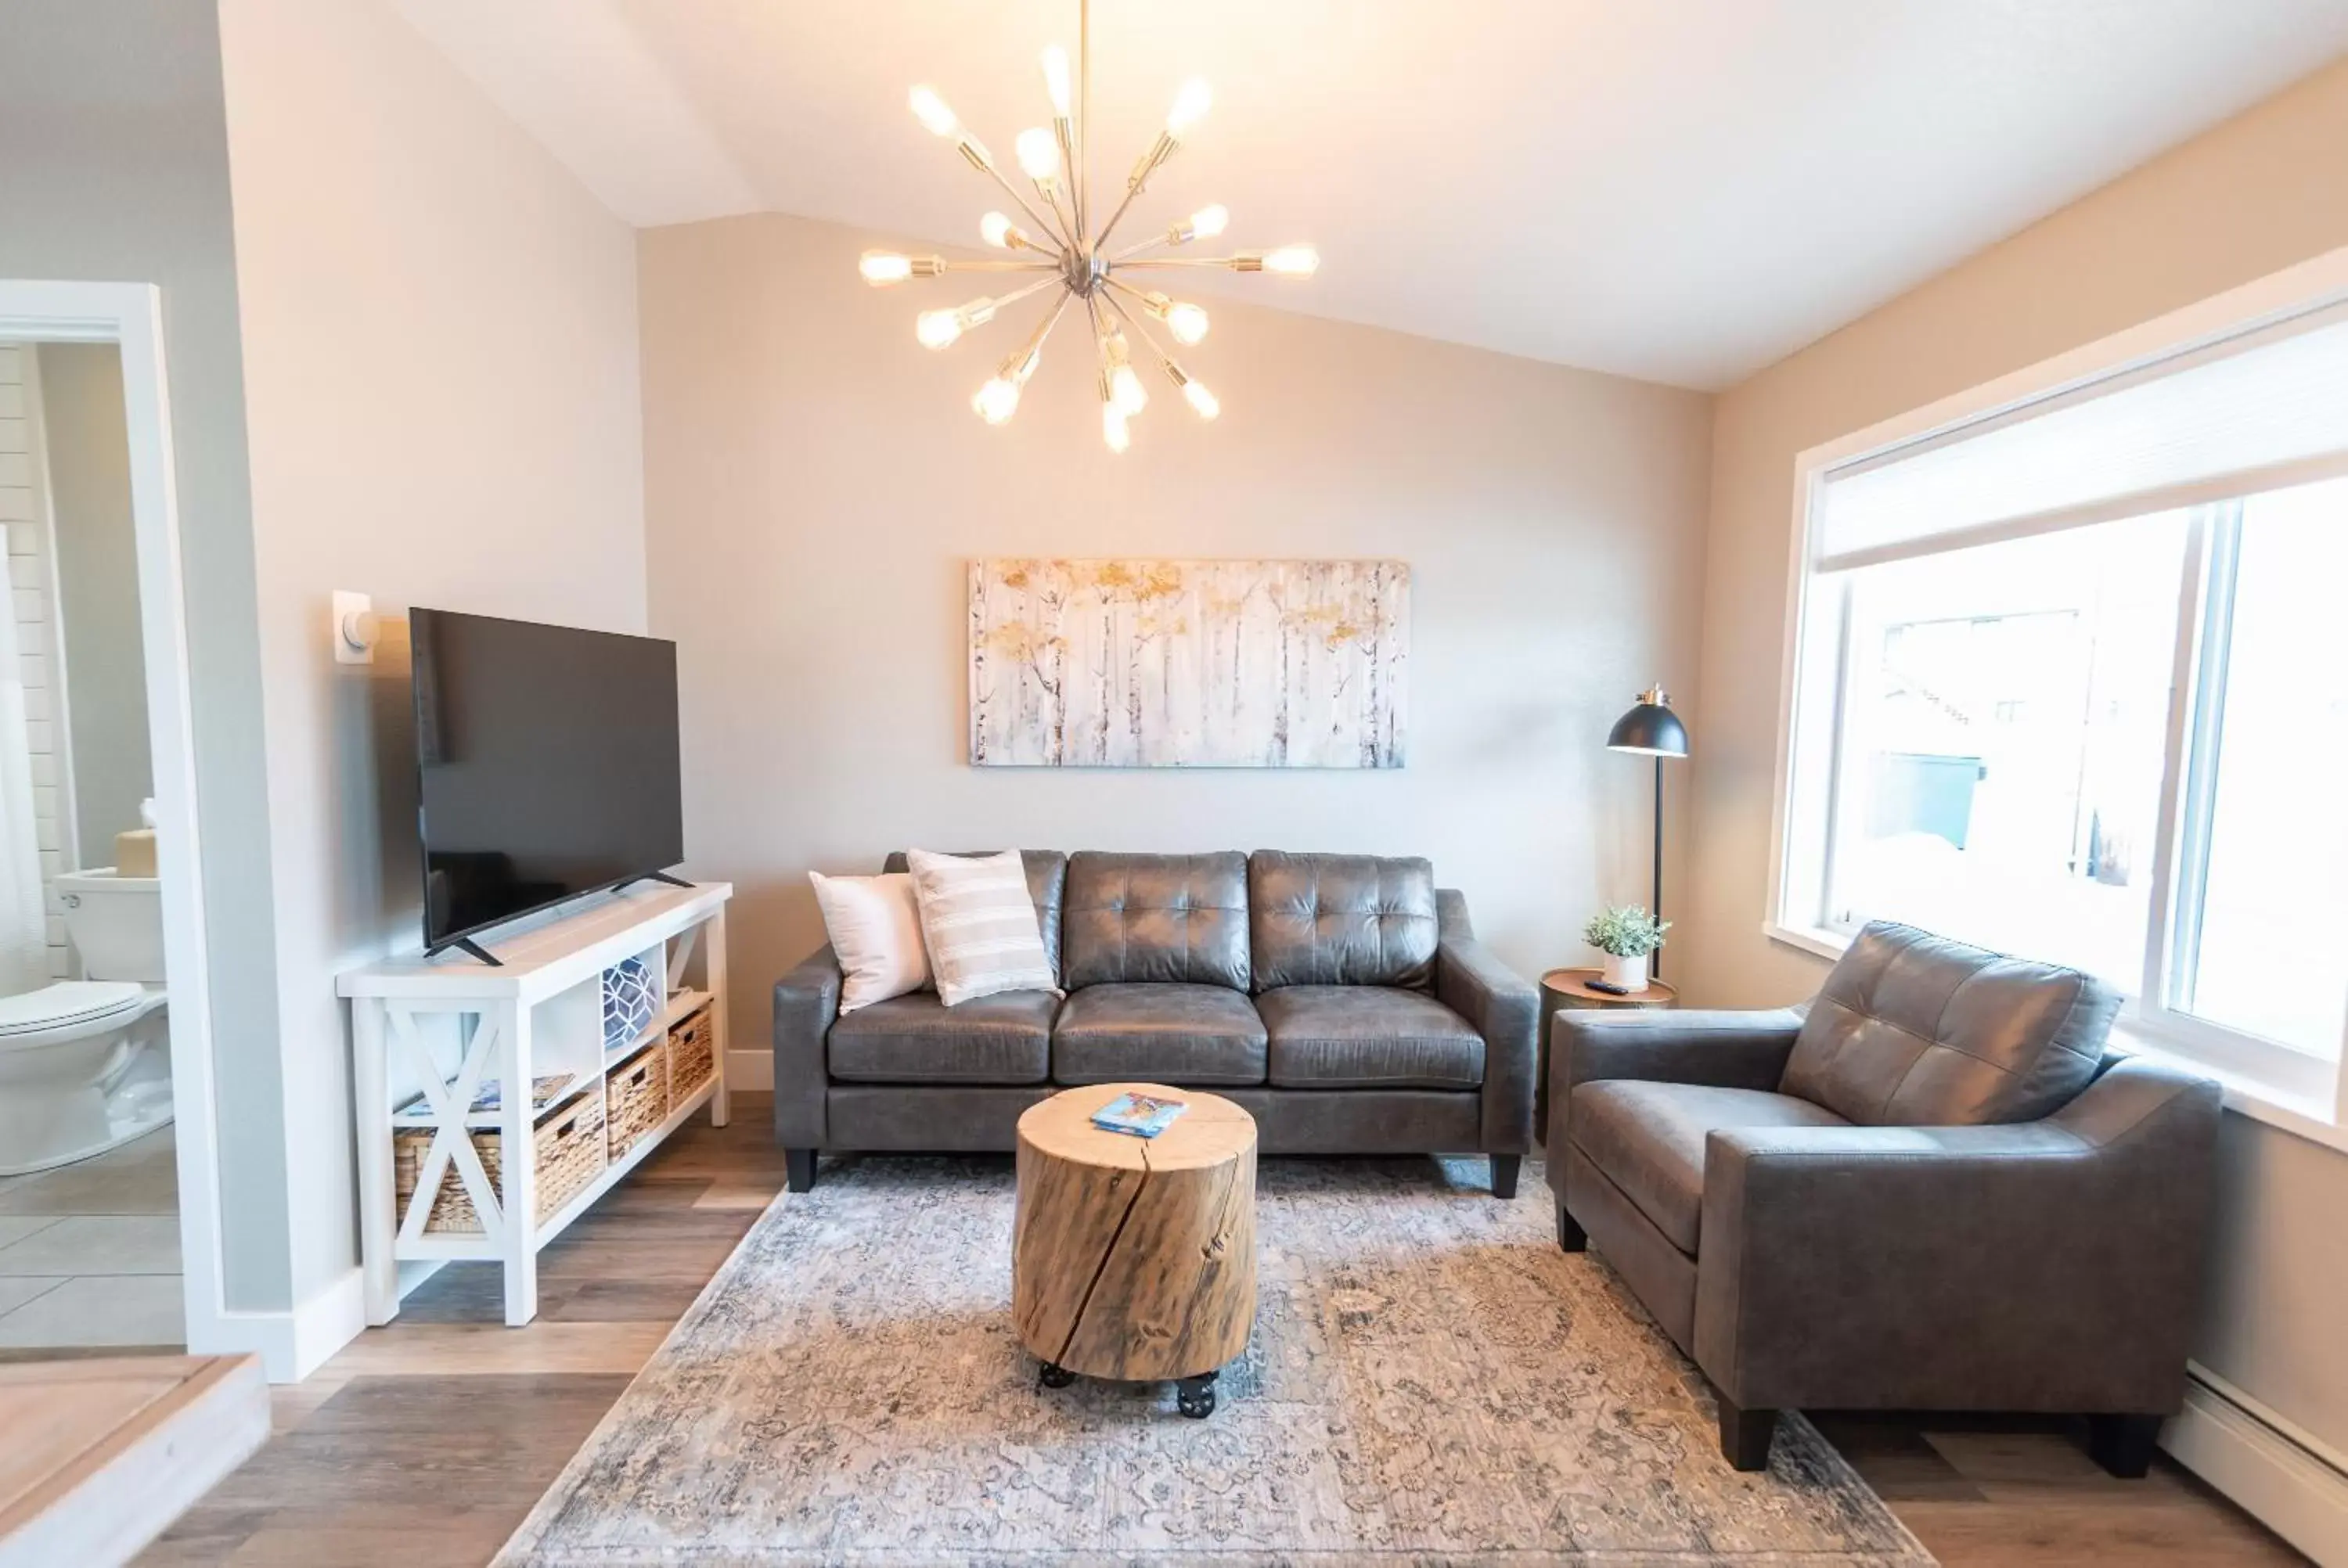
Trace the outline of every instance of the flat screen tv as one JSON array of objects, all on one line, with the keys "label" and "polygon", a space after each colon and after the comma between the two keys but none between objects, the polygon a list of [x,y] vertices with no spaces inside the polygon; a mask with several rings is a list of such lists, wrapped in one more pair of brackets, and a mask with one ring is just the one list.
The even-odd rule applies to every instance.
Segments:
[{"label": "flat screen tv", "polygon": [[684,858],[675,646],[670,641],[417,608],[410,612],[427,949],[458,947],[489,958],[469,938],[488,927],[575,897],[660,874]]}]

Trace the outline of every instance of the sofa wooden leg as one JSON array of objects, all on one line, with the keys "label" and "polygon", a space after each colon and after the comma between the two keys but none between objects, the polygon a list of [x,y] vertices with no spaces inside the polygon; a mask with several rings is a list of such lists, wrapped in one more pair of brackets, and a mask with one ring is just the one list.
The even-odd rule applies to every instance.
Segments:
[{"label": "sofa wooden leg", "polygon": [[1766,1470],[1770,1447],[1776,1423],[1777,1412],[1773,1409],[1745,1409],[1716,1395],[1721,1442],[1724,1454],[1735,1470],[1741,1471],[1758,1471]]},{"label": "sofa wooden leg", "polygon": [[1585,1252],[1588,1245],[1587,1233],[1569,1214],[1561,1201],[1556,1206],[1557,1236],[1560,1250],[1570,1254]]},{"label": "sofa wooden leg", "polygon": [[2105,1414],[2090,1416],[2088,1447],[2091,1457],[2107,1472],[2120,1479],[2141,1479],[2147,1474],[2164,1418],[2157,1415]]},{"label": "sofa wooden leg", "polygon": [[816,1181],[817,1152],[806,1149],[786,1150],[788,1188],[791,1193],[801,1194],[810,1191]]},{"label": "sofa wooden leg", "polygon": [[1498,1199],[1513,1199],[1517,1194],[1522,1158],[1520,1154],[1494,1154],[1489,1156],[1491,1194]]}]

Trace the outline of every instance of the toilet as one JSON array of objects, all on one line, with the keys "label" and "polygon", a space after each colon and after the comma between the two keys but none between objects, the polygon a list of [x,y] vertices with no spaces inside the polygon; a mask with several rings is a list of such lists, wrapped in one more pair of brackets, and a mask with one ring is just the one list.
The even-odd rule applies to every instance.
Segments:
[{"label": "toilet", "polygon": [[96,1156],[171,1122],[172,1103],[159,880],[120,876],[107,867],[57,877],[67,928],[87,978],[0,999],[0,1177],[39,1171]]}]

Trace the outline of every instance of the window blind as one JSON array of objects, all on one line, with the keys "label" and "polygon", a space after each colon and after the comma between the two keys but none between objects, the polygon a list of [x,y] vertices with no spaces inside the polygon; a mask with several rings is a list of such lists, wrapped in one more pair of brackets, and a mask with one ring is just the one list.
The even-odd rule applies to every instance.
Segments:
[{"label": "window blind", "polygon": [[2348,305],[2337,304],[2258,333],[2210,345],[1883,453],[1823,475],[1814,503],[1812,538],[1817,569],[1829,570],[2158,511],[2348,473]]}]

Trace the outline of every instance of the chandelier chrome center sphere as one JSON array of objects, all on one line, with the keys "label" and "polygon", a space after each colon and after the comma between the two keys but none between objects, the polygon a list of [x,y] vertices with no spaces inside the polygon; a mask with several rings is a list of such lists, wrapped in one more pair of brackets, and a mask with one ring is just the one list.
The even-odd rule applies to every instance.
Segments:
[{"label": "chandelier chrome center sphere", "polygon": [[1149,285],[1152,271],[1204,267],[1303,279],[1318,270],[1318,252],[1306,244],[1199,258],[1149,254],[1221,235],[1230,218],[1222,205],[1209,206],[1120,251],[1108,250],[1109,237],[1213,99],[1208,85],[1195,78],[1182,85],[1159,135],[1132,168],[1117,207],[1099,221],[1088,194],[1085,156],[1089,77],[1089,0],[1080,0],[1078,61],[1073,77],[1067,51],[1055,44],[1040,57],[1053,123],[1021,131],[1014,144],[1018,167],[1034,190],[1031,202],[932,87],[913,87],[910,106],[925,128],[954,144],[967,164],[1002,187],[1025,219],[1025,227],[1000,210],[984,213],[979,228],[986,245],[1014,253],[1010,259],[974,261],[868,251],[860,260],[861,275],[875,288],[954,272],[1035,273],[1035,280],[1005,292],[920,313],[914,335],[925,347],[942,351],[1019,301],[1052,290],[1052,302],[1026,337],[973,397],[973,408],[991,425],[1011,418],[1049,336],[1073,305],[1083,318],[1096,348],[1104,439],[1114,453],[1130,445],[1129,421],[1146,408],[1149,395],[1134,364],[1137,339],[1200,417],[1212,420],[1220,410],[1216,395],[1184,369],[1147,323],[1158,323],[1178,344],[1195,346],[1210,330],[1207,312]]}]

